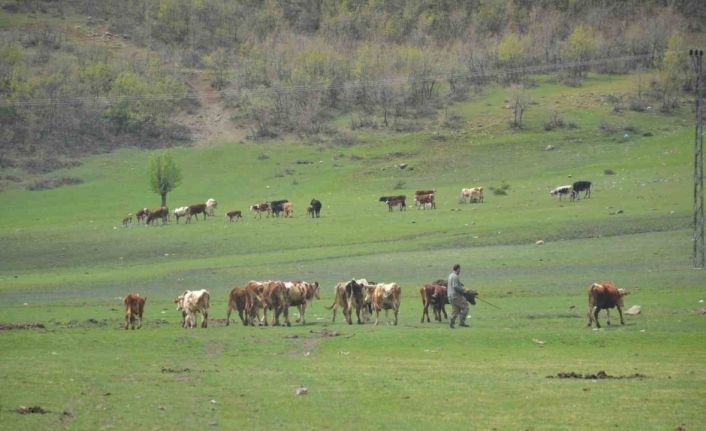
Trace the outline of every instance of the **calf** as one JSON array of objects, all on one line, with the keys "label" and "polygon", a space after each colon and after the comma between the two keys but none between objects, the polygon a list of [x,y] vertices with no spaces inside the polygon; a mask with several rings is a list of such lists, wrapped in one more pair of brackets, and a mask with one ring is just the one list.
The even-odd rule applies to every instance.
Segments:
[{"label": "calf", "polygon": [[255,318],[257,318],[257,309],[260,304],[255,288],[249,284],[244,286],[234,288],[230,291],[227,313],[227,318],[226,325],[230,326],[230,316],[232,311],[236,309],[243,325],[254,325]]},{"label": "calf", "polygon": [[611,281],[604,281],[601,283],[593,283],[588,289],[588,321],[587,326],[591,327],[594,320],[597,328],[601,328],[598,319],[598,315],[601,309],[606,309],[608,326],[610,321],[609,309],[614,307],[618,310],[621,325],[624,325],[623,314],[622,316],[623,297],[629,294],[628,290],[621,289],[617,289]]},{"label": "calf", "polygon": [[137,223],[139,223],[144,220],[147,216],[149,212],[149,209],[145,208],[140,208],[142,209],[137,210],[135,215],[136,217]]},{"label": "calf", "polygon": [[293,204],[289,202],[285,202],[287,203],[283,203],[282,208],[284,212],[285,217],[289,217],[292,216],[293,218]]},{"label": "calf", "polygon": [[393,207],[400,206],[400,211],[406,210],[406,195],[398,195],[396,196],[383,196],[379,198],[379,202],[385,202],[388,206],[390,212],[393,211]]},{"label": "calf", "polygon": [[401,295],[401,289],[398,283],[378,283],[374,289],[372,297],[372,307],[376,314],[375,326],[379,324],[379,314],[381,310],[385,309],[385,320],[388,324],[388,310],[392,309],[394,313],[394,325],[397,325],[398,321],[398,317]]},{"label": "calf", "polygon": [[590,198],[591,192],[591,187],[592,183],[589,181],[577,181],[572,184],[571,200],[580,199],[579,192],[584,191],[584,198]]},{"label": "calf", "polygon": [[141,328],[142,324],[144,305],[147,298],[140,297],[140,295],[135,293],[130,293],[125,296],[123,300],[125,308],[125,325],[124,329],[127,330],[130,325],[132,330],[135,330],[135,321],[140,320],[137,329]]},{"label": "calf", "polygon": [[565,195],[570,195],[572,192],[572,186],[570,185],[563,185],[565,186],[560,186],[550,191],[550,195],[553,196],[559,196],[559,200],[561,201],[561,197]]},{"label": "calf", "polygon": [[250,206],[250,211],[256,213],[256,214],[261,220],[261,216],[263,212],[268,214],[269,216],[270,208],[270,204],[267,202],[263,203],[257,204]]},{"label": "calf", "polygon": [[131,213],[129,213],[122,221],[122,223],[124,227],[128,227],[128,224],[131,224],[132,222],[133,217]]},{"label": "calf", "polygon": [[197,313],[203,313],[202,329],[208,327],[208,311],[210,300],[210,296],[207,290],[203,289],[202,290],[194,291],[187,290],[176,298],[174,302],[177,306],[177,310],[182,311],[182,327],[189,328],[193,328],[197,327]]},{"label": "calf", "polygon": [[441,315],[443,311],[444,318],[449,319],[444,306],[449,303],[447,293],[447,287],[436,282],[431,284],[426,284],[420,288],[420,292],[422,300],[423,308],[421,323],[423,323],[426,315],[426,321],[430,322],[429,314],[428,312],[429,306],[432,306],[436,322],[442,322]]},{"label": "calf", "polygon": [[226,214],[226,215],[229,219],[230,222],[233,222],[233,219],[242,219],[242,212],[238,210],[234,210],[236,211],[231,211]]}]

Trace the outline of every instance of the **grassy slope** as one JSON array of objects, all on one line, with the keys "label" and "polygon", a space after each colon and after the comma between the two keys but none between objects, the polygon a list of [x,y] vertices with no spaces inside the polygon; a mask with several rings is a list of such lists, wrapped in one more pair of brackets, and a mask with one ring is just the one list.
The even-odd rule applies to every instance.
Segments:
[{"label": "grassy slope", "polygon": [[[170,207],[218,198],[220,215],[264,199],[290,198],[299,214],[292,220],[255,220],[249,213],[243,223],[227,224],[222,217],[186,226],[121,228],[123,214],[159,202],[147,189],[145,173],[150,152],[132,150],[95,158],[67,173],[87,180],[83,185],[42,192],[11,190],[0,194],[2,208],[22,208],[0,215],[0,315],[3,321],[42,321],[48,330],[0,331],[0,372],[7,388],[0,397],[0,428],[33,430],[67,425],[77,429],[144,427],[160,429],[209,425],[225,430],[237,425],[261,428],[439,428],[438,412],[443,412],[442,429],[587,429],[594,426],[646,429],[699,428],[704,407],[704,321],[694,311],[704,294],[704,272],[690,269],[691,112],[667,116],[652,112],[613,114],[605,95],[633,91],[632,78],[600,76],[575,89],[546,84],[530,91],[535,102],[526,116],[527,131],[507,132],[507,90],[498,90],[449,110],[466,120],[462,130],[429,129],[409,135],[366,135],[365,144],[342,148],[296,142],[276,142],[265,145],[226,143],[208,148],[174,150],[186,181],[169,196]],[[312,306],[307,327],[251,329],[214,325],[206,331],[182,331],[169,300],[183,288],[208,287],[213,295],[212,318],[224,318],[226,292],[234,285],[258,278],[302,278],[322,281],[323,298]],[[333,283],[352,277],[399,281],[404,288],[400,327],[328,326],[344,335],[323,338]],[[481,303],[472,310],[474,329],[452,332],[438,324],[419,325],[421,310],[416,289],[423,282],[445,276],[454,261],[464,265],[463,280],[502,310]],[[605,277],[632,291],[626,303],[643,305],[643,315],[627,319],[627,327],[600,331],[583,330],[586,286]],[[438,210],[388,213],[376,197],[430,187],[438,189]],[[120,297],[129,290],[148,295],[146,328],[133,334],[120,331]],[[549,188],[585,178],[594,181],[594,198],[571,204],[550,199]],[[545,379],[561,371],[594,372],[602,369],[615,376],[643,372],[649,379],[592,382]],[[458,205],[458,190],[468,185],[498,186],[509,183],[509,196],[486,195],[486,204]],[[541,126],[554,108],[580,128],[547,132]],[[305,219],[304,208],[313,196],[325,202],[322,219]],[[19,405],[44,405],[52,414],[21,416],[9,410]],[[597,126],[604,120],[616,126],[636,128],[639,132],[604,134]],[[311,389],[307,397],[293,397],[300,383]],[[604,415],[620,404],[621,415]],[[413,171],[395,167],[404,161]],[[546,341],[541,348],[532,339]]]}]

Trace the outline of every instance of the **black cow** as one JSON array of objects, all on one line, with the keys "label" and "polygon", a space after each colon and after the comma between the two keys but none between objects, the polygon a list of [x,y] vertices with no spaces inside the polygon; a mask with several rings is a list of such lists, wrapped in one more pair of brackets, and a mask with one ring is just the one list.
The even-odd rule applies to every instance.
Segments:
[{"label": "black cow", "polygon": [[270,207],[273,215],[278,217],[281,212],[283,212],[283,204],[289,202],[286,198],[282,200],[278,200],[272,201],[270,203]]},{"label": "black cow", "polygon": [[395,206],[400,206],[400,211],[406,210],[406,195],[398,195],[396,196],[383,196],[379,198],[379,202],[385,202],[388,206],[391,212]]},{"label": "black cow", "polygon": [[321,217],[320,216],[320,212],[322,205],[320,201],[316,199],[312,199],[309,206],[308,211],[312,218],[316,217],[317,218]]},{"label": "black cow", "polygon": [[591,187],[592,183],[589,181],[577,181],[573,183],[572,188],[571,198],[572,200],[576,199],[580,199],[578,192],[585,191],[584,198],[590,198],[591,192]]}]

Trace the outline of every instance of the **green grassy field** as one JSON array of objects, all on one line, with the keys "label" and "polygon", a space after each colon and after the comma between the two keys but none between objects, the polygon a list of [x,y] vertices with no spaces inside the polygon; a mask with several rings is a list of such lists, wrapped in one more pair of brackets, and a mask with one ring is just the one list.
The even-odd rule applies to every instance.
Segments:
[{"label": "green grassy field", "polygon": [[[0,323],[38,322],[46,328],[0,330],[0,375],[5,386],[0,399],[0,429],[236,429],[477,429],[481,430],[672,429],[702,430],[706,419],[706,317],[697,313],[706,298],[704,271],[691,269],[691,227],[693,115],[688,107],[675,114],[614,112],[606,96],[634,92],[635,78],[627,76],[593,76],[577,89],[546,83],[529,91],[533,100],[522,131],[507,130],[509,90],[497,89],[448,110],[462,118],[462,127],[455,131],[433,126],[411,134],[360,133],[360,144],[345,146],[289,140],[260,144],[226,142],[204,148],[172,149],[185,181],[167,198],[170,208],[218,198],[218,217],[183,225],[121,227],[120,222],[128,212],[160,203],[147,187],[148,151],[130,150],[88,158],[83,166],[54,174],[83,178],[84,184],[34,193],[9,184],[0,195]],[[227,292],[251,279],[294,279],[319,280],[323,296],[307,310],[308,325],[285,328],[246,328],[239,324],[224,326]],[[399,327],[330,323],[333,285],[351,277],[400,282],[403,292]],[[417,289],[425,282],[445,277],[456,262],[463,266],[461,280],[500,309],[481,302],[471,309],[470,329],[451,330],[442,323],[420,324],[421,303]],[[630,291],[625,305],[641,304],[643,312],[618,325],[597,331],[585,327],[586,287],[605,278]],[[212,295],[211,326],[205,330],[183,330],[171,299],[189,288],[208,288]],[[412,194],[419,188],[436,188],[438,209],[388,212],[379,195]],[[144,327],[138,331],[122,331],[122,295],[133,290],[147,297]],[[295,204],[295,218],[258,220],[246,210],[254,202],[285,197]],[[548,191],[578,179],[593,181],[592,199],[558,202]],[[549,379],[561,372],[594,373],[602,370],[613,376],[645,375],[638,379]],[[579,127],[546,132],[542,126],[554,109]],[[461,187],[485,186],[484,204],[458,203]],[[305,218],[305,207],[314,196],[324,203],[321,219]],[[243,222],[229,224],[222,214],[236,208],[246,213]],[[16,407],[41,405],[48,414],[19,415]],[[309,388],[306,396],[294,395],[300,385]],[[600,130],[601,123],[613,125],[613,133]],[[491,192],[509,185],[503,197]]]}]

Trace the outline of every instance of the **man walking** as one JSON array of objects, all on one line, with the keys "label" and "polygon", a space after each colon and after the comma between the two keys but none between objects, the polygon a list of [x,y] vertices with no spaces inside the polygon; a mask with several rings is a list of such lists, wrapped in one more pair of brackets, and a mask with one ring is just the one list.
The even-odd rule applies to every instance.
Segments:
[{"label": "man walking", "polygon": [[452,307],[451,317],[449,321],[449,327],[454,329],[456,317],[460,315],[459,326],[464,327],[469,327],[465,322],[468,313],[469,307],[468,303],[463,295],[465,290],[464,285],[460,282],[459,277],[461,267],[459,264],[455,264],[451,273],[448,278],[448,289],[447,287],[448,300]]}]

